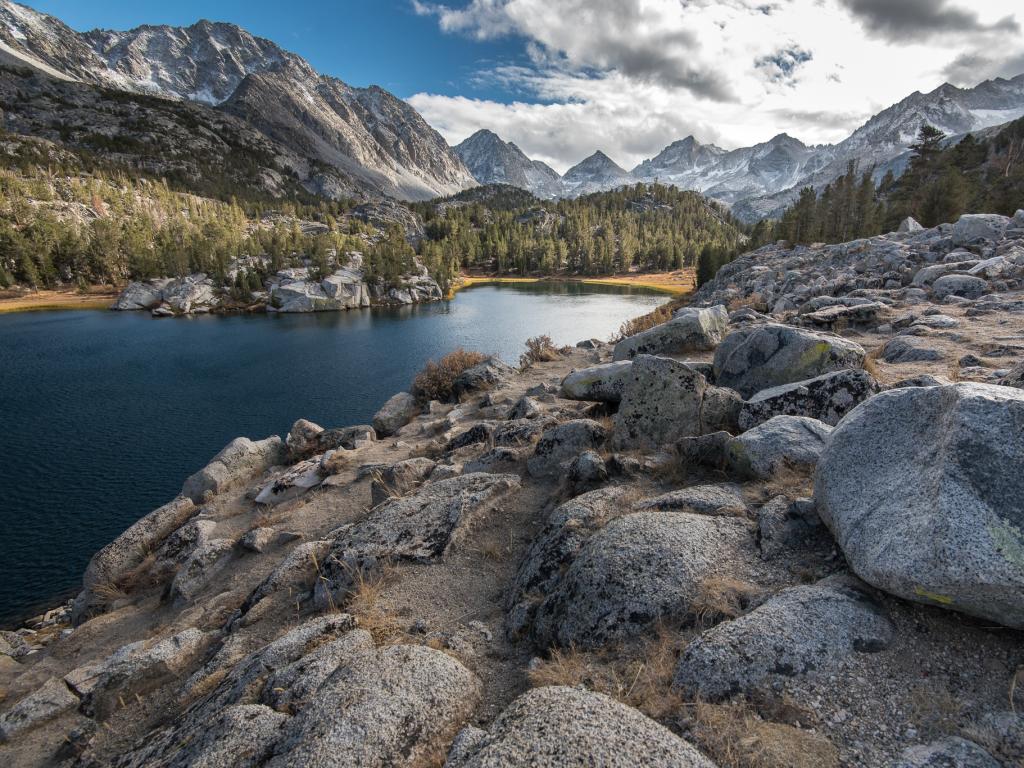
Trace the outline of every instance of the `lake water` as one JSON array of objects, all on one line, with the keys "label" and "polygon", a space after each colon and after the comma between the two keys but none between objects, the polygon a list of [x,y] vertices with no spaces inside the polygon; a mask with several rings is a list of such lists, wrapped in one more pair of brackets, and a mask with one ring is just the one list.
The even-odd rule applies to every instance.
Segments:
[{"label": "lake water", "polygon": [[0,628],[14,623],[76,590],[90,556],[145,513],[173,498],[188,475],[200,468],[233,437],[285,434],[295,420],[304,417],[327,427],[366,423],[389,396],[406,388],[425,362],[458,347],[497,354],[510,363],[517,361],[527,338],[547,333],[559,344],[571,344],[588,337],[609,338],[624,320],[643,314],[666,300],[666,296],[624,287],[546,284],[484,285],[462,291],[451,301],[392,310],[380,309],[306,315],[202,317],[157,320],[144,313],[68,311],[0,315]]}]

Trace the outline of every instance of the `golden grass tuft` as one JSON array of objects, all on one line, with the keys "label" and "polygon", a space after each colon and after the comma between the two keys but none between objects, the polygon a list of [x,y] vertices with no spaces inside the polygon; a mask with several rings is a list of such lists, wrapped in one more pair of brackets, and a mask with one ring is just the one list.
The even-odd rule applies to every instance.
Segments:
[{"label": "golden grass tuft", "polygon": [[584,686],[589,689],[607,695],[639,710],[653,719],[664,721],[678,717],[684,704],[683,698],[671,688],[672,679],[678,659],[678,651],[682,643],[680,634],[659,627],[652,637],[631,645],[588,652],[573,648],[553,650],[548,659],[537,662],[527,675],[531,686],[538,687],[553,685]]},{"label": "golden grass tuft", "polygon": [[430,360],[414,379],[412,387],[413,394],[425,400],[438,400],[444,402],[452,400],[454,395],[454,385],[457,378],[468,369],[486,360],[487,356],[483,354],[458,348],[437,361]]},{"label": "golden grass tuft", "polygon": [[792,500],[813,495],[814,483],[812,472],[807,468],[786,463],[776,469],[775,473],[767,481],[754,485],[749,485],[744,488],[744,496],[749,503],[756,504],[765,503],[778,496],[784,496]]},{"label": "golden grass tuft", "polygon": [[761,588],[754,584],[727,576],[717,576],[706,579],[699,585],[697,594],[691,604],[691,609],[699,626],[708,627],[727,619],[735,618],[749,609],[751,605],[762,593]]},{"label": "golden grass tuft", "polygon": [[404,630],[395,616],[387,611],[383,604],[382,599],[388,577],[387,571],[375,577],[367,577],[361,570],[354,574],[354,583],[346,599],[345,611],[355,617],[359,627],[369,632],[378,645],[395,644],[404,636]]},{"label": "golden grass tuft", "polygon": [[694,741],[721,768],[835,768],[839,766],[839,754],[835,746],[825,737],[793,726],[765,721],[758,716],[746,702],[734,701],[722,706],[697,702],[692,709]]}]

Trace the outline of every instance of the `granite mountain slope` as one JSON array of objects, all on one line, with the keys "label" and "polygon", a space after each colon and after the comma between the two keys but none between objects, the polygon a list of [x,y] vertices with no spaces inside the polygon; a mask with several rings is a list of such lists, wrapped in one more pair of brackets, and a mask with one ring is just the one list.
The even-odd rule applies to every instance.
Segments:
[{"label": "granite mountain slope", "polygon": [[188,27],[146,26],[126,31],[94,30],[81,35],[52,17],[11,2],[0,3],[0,60],[9,65],[26,66],[58,78],[117,90],[196,102],[242,117],[289,152],[339,170],[363,190],[408,199],[425,199],[456,192],[476,183],[449,145],[409,105],[379,87],[354,88],[335,78],[320,75],[303,59],[232,24],[201,21]]}]

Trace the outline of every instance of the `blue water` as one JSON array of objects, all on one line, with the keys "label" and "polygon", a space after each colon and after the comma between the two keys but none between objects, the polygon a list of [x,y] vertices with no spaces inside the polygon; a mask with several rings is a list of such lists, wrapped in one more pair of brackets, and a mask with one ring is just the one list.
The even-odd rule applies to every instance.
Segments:
[{"label": "blue water", "polygon": [[484,285],[460,292],[453,301],[393,310],[379,309],[309,315],[203,317],[157,320],[144,313],[114,313],[99,310],[0,314],[0,627],[14,623],[76,590],[90,556],[144,514],[175,496],[184,480],[234,437],[284,434],[300,416],[328,427],[368,422],[381,403],[408,384],[424,363],[458,346],[495,354],[515,363],[528,337],[546,333],[561,345],[592,337],[608,339],[624,320],[644,313],[665,300],[664,296],[629,288],[572,284]]}]

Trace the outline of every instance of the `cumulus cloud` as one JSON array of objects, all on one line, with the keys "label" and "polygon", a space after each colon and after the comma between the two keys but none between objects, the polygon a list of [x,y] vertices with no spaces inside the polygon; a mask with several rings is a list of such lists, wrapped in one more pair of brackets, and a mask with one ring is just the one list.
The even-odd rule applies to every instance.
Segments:
[{"label": "cumulus cloud", "polygon": [[912,40],[920,40],[939,35],[950,36],[961,36],[983,33],[1020,33],[1020,26],[1011,14],[990,22],[983,21],[977,11],[955,6],[947,0],[842,0],[842,4],[872,32],[896,43]]},{"label": "cumulus cloud", "polygon": [[1024,47],[1017,17],[1008,15],[1005,0],[871,0],[469,0],[456,7],[451,0],[412,0],[415,12],[435,19],[443,32],[480,41],[483,54],[489,41],[502,37],[522,44],[524,56],[513,62],[486,65],[469,77],[466,84],[506,94],[502,100],[420,93],[409,100],[454,145],[482,127],[490,129],[561,172],[599,148],[627,169],[687,134],[729,148],[754,144],[784,131],[810,144],[840,141],[870,116],[914,91],[935,88],[946,79],[969,86],[995,74],[1014,75],[1016,65],[1024,72]]}]

